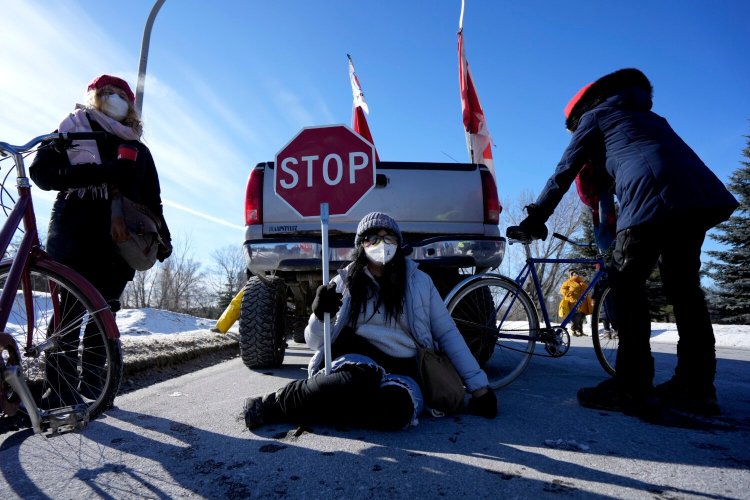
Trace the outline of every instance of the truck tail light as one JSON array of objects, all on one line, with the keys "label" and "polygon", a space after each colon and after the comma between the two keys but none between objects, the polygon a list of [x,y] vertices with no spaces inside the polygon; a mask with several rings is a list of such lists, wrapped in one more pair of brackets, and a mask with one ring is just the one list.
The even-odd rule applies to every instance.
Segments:
[{"label": "truck tail light", "polygon": [[499,223],[499,217],[502,210],[498,197],[497,188],[494,177],[488,170],[481,170],[481,174],[484,208],[484,223],[495,225]]},{"label": "truck tail light", "polygon": [[264,175],[264,170],[259,168],[251,170],[247,183],[245,201],[245,225],[262,224],[263,220],[262,207],[262,190]]}]

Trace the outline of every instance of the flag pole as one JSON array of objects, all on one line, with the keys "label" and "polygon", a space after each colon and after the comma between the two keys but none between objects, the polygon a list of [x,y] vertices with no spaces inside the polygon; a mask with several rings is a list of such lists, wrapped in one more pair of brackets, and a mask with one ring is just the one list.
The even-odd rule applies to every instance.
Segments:
[{"label": "flag pole", "polygon": [[459,33],[462,31],[464,14],[465,6],[465,0],[462,0],[461,5],[461,9],[459,23]]}]

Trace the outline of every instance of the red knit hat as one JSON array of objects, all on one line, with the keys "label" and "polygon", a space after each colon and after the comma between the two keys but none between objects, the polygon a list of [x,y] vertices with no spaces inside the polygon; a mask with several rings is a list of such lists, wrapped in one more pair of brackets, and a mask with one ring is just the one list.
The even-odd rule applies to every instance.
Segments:
[{"label": "red knit hat", "polygon": [[588,84],[579,90],[575,95],[568,103],[565,107],[564,112],[566,120],[570,117],[572,111],[575,106],[580,100],[586,92],[593,84],[593,82]]},{"label": "red knit hat", "polygon": [[110,85],[118,88],[124,91],[127,95],[131,103],[135,103],[135,96],[126,81],[117,77],[109,75],[101,75],[93,80],[88,86],[87,90],[97,90],[105,86]]}]

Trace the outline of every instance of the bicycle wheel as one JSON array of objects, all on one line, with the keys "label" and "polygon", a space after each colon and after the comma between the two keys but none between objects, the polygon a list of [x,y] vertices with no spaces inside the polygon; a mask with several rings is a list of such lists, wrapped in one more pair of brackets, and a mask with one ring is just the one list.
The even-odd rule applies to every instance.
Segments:
[{"label": "bicycle wheel", "polygon": [[462,335],[489,378],[491,388],[496,389],[509,384],[522,373],[528,364],[534,350],[539,326],[536,310],[528,294],[509,279],[501,276],[485,276],[464,284],[449,301],[447,308]]},{"label": "bicycle wheel", "polygon": [[594,297],[594,308],[591,321],[593,346],[597,357],[604,370],[611,375],[615,375],[615,366],[618,344],[617,324],[613,300],[612,289],[608,286],[598,290]]},{"label": "bicycle wheel", "polygon": [[[41,264],[29,265],[29,279],[31,295],[24,295],[23,285],[19,285],[5,331],[14,337],[21,352],[20,368],[38,407],[51,413],[55,410],[83,404],[88,406],[89,418],[93,419],[112,405],[122,379],[123,367],[120,339],[109,339],[102,318],[104,314],[111,314],[108,308],[97,310],[92,305],[96,302],[82,292],[71,279]],[[0,268],[0,289],[4,289],[11,264],[2,264]]]}]

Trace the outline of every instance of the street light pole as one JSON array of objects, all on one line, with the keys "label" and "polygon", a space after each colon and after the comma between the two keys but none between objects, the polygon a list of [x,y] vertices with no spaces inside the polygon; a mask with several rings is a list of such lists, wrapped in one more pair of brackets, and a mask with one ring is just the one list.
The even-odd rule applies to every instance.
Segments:
[{"label": "street light pole", "polygon": [[156,0],[145,25],[142,41],[136,95],[136,108],[139,114],[142,114],[143,104],[143,98],[145,82],[145,78],[152,26],[156,16],[166,0]]}]

